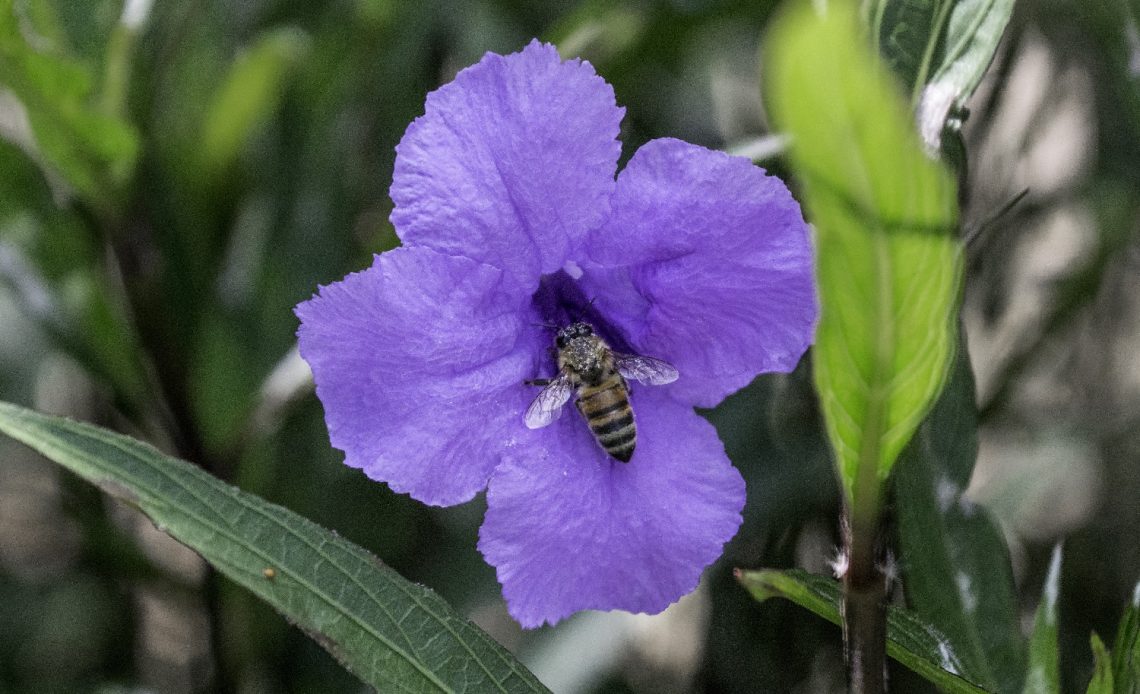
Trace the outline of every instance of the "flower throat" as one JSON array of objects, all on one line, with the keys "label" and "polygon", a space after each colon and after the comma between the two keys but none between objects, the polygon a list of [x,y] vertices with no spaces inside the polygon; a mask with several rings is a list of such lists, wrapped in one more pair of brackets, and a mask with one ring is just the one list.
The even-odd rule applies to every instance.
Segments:
[{"label": "flower throat", "polygon": [[587,323],[598,336],[604,340],[615,350],[622,352],[633,352],[626,337],[610,323],[594,305],[593,298],[587,296],[573,277],[563,269],[553,273],[542,276],[538,289],[533,296],[533,304],[543,321],[543,326],[555,332],[576,323]]}]

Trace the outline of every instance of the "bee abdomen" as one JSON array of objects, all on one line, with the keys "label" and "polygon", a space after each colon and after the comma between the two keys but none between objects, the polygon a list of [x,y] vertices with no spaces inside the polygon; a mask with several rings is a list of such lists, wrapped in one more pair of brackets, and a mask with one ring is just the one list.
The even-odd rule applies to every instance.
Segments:
[{"label": "bee abdomen", "polygon": [[602,448],[610,455],[619,461],[628,462],[632,456],[636,442],[636,427],[632,411],[627,400],[622,397],[621,401],[609,403],[592,411],[588,406],[583,408],[589,428]]}]

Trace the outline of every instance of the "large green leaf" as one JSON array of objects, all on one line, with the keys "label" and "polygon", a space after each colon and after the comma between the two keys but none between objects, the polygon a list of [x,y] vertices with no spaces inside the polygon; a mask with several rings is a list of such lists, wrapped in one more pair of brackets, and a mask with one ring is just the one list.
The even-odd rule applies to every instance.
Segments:
[{"label": "large green leaf", "polygon": [[1059,545],[1054,551],[1045,584],[1035,618],[1035,622],[1029,645],[1028,660],[1023,694],[1060,694],[1060,681],[1058,633],[1058,597],[1060,585],[1061,563],[1061,549]]},{"label": "large green leaf", "polygon": [[954,347],[956,307],[963,260],[959,245],[951,233],[956,223],[956,185],[948,170],[925,156],[908,108],[893,76],[865,43],[850,3],[832,3],[820,14],[806,2],[797,4],[774,28],[767,44],[767,91],[769,108],[778,126],[793,137],[791,156],[794,171],[804,185],[807,211],[817,230],[817,273],[821,310],[814,351],[815,379],[846,494],[858,515],[876,508],[881,483],[928,410],[943,383]]},{"label": "large green leaf", "polygon": [[908,604],[924,619],[936,625],[953,642],[962,661],[981,676],[980,683],[1001,692],[1019,692],[1024,674],[1024,642],[1020,631],[1017,596],[1008,551],[1002,535],[985,510],[962,497],[971,476],[977,453],[974,383],[968,357],[961,345],[952,376],[939,400],[902,455],[892,477],[902,573]]},{"label": "large green leaf", "polygon": [[[950,694],[965,693],[976,694],[987,690],[973,683],[978,677],[958,655],[950,642],[912,613],[895,608],[888,608],[887,621],[887,652],[889,656]],[[739,579],[757,600],[762,601],[772,597],[784,597],[837,625],[841,623],[839,585],[832,579],[798,570],[760,570],[739,573]]]},{"label": "large green leaf", "polygon": [[255,593],[311,635],[362,680],[384,692],[544,692],[545,688],[502,647],[451,609],[442,599],[426,588],[409,583],[363,549],[281,507],[231,487],[190,464],[164,455],[142,442],[92,426],[38,413],[0,402],[0,430],[145,512],[157,526],[199,553],[225,575]]},{"label": "large green leaf", "polygon": [[96,206],[103,207],[114,204],[133,168],[138,149],[137,135],[129,124],[110,114],[100,111],[93,93],[94,75],[90,67],[67,56],[36,49],[22,33],[20,21],[12,0],[0,0],[0,85],[12,90],[25,107],[40,154],[56,170],[80,193]]}]

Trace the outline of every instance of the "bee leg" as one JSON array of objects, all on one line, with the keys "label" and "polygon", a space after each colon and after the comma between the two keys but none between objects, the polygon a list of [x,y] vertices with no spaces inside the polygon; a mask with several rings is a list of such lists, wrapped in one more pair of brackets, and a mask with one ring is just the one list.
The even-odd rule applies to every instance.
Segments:
[{"label": "bee leg", "polygon": [[523,385],[534,386],[540,386],[544,387],[548,385],[552,382],[552,379],[532,379],[530,380],[525,380]]}]

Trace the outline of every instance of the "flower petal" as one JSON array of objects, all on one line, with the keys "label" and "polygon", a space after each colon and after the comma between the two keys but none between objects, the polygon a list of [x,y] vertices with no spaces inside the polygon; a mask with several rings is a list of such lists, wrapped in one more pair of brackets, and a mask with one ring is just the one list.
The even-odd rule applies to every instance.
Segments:
[{"label": "flower petal", "polygon": [[652,389],[638,389],[632,396],[640,436],[631,462],[619,463],[602,452],[579,415],[563,417],[551,427],[532,433],[549,437],[550,444],[542,448],[527,446],[508,452],[490,480],[486,518],[480,532],[479,548],[489,563],[495,566],[511,615],[526,628],[555,622],[581,609],[618,609],[656,614],[696,586],[703,569],[720,555],[723,546],[737,531],[745,498],[744,481],[728,460],[713,427],[687,407]]},{"label": "flower petal", "polygon": [[624,110],[616,106],[613,90],[586,61],[561,61],[555,47],[535,41],[519,53],[506,56],[488,53],[479,63],[460,72],[453,82],[428,95],[425,114],[411,124],[398,147],[391,196],[395,204],[391,219],[405,245],[429,247],[453,255],[469,257],[505,270],[531,292],[542,274],[556,270],[581,247],[587,232],[605,220],[620,148],[616,138]]},{"label": "flower petal", "polygon": [[681,402],[711,407],[764,371],[791,371],[812,340],[817,313],[809,233],[798,205],[782,182],[745,160],[669,138],[644,144],[620,175],[609,222],[590,236],[589,253],[598,266],[581,280],[585,292],[595,298],[595,307],[625,333],[629,341],[641,353],[671,361],[680,371],[680,379],[668,391]]},{"label": "flower petal", "polygon": [[521,382],[533,376],[540,335],[529,326],[528,298],[507,290],[502,270],[467,259],[444,255],[430,250],[401,248],[377,257],[372,267],[321,289],[320,294],[298,306],[300,352],[314,371],[317,393],[324,406],[332,444],[345,452],[347,464],[427,504],[448,505],[466,501],[484,488],[502,449],[525,431],[521,415],[533,394]]}]

